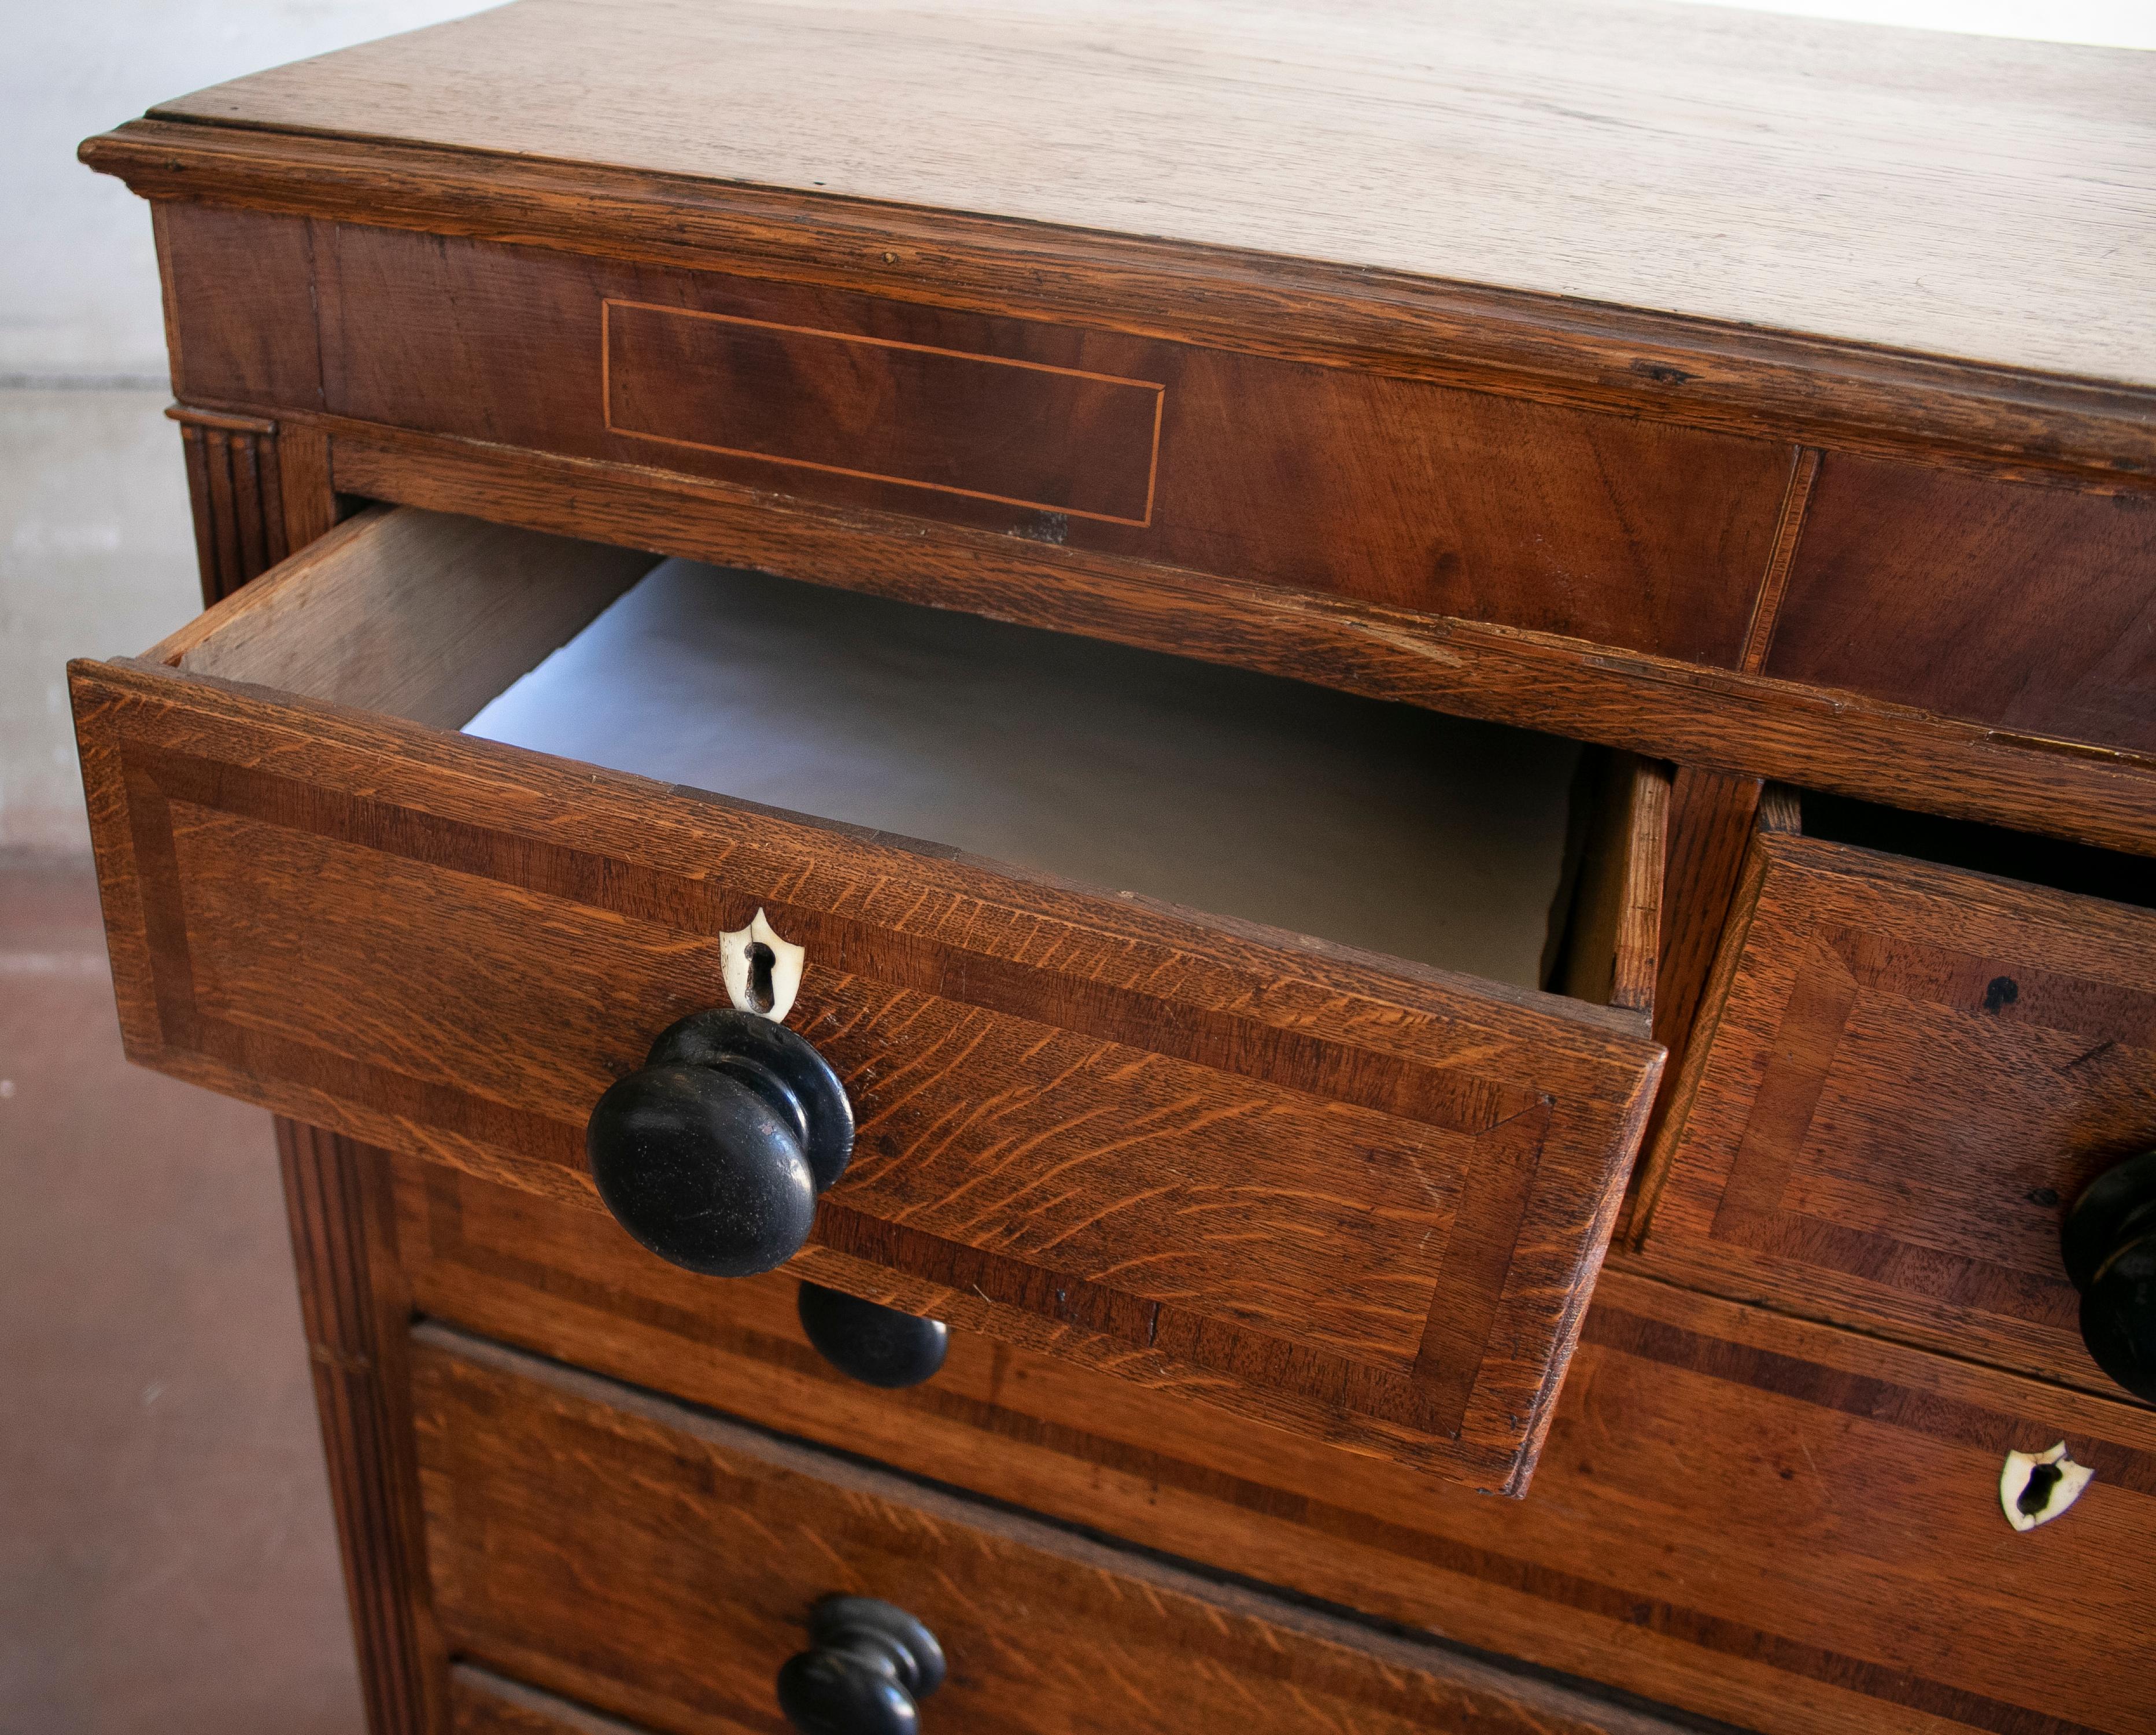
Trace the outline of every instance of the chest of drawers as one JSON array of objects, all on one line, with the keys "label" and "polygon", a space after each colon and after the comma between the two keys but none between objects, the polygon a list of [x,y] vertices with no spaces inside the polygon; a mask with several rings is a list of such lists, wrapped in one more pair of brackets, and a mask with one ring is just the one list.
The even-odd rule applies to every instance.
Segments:
[{"label": "chest of drawers", "polygon": [[[123,1029],[133,1058],[275,1111],[371,1712],[379,1735],[456,1730],[1366,1728],[2127,1731],[2156,1727],[2147,1607],[2156,1510],[2156,331],[2148,309],[2156,83],[2141,58],[1646,7],[1419,12],[521,3],[212,90],[84,146],[152,203],[208,612],[141,658],[75,665],[73,690]],[[2060,1508],[2001,1473],[2060,1441],[2094,1478]],[[911,1336],[912,1384],[867,1384],[857,1318]]]}]

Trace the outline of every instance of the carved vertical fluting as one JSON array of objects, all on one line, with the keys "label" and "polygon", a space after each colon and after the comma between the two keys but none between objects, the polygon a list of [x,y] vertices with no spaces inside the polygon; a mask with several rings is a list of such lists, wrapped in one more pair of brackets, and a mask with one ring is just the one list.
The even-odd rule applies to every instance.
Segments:
[{"label": "carved vertical fluting", "polygon": [[168,413],[182,430],[204,603],[218,602],[334,526],[337,508],[330,485],[327,440],[313,429],[175,405]]},{"label": "carved vertical fluting", "polygon": [[[433,1665],[418,1496],[403,1352],[410,1310],[395,1251],[388,1174],[382,1153],[280,1116],[275,1122],[303,1318],[368,1724],[372,1735],[426,1735],[442,1726],[435,1708],[444,1671]],[[337,516],[326,439],[313,429],[175,406],[168,413],[182,429],[203,599],[214,604],[333,526]]]},{"label": "carved vertical fluting", "polygon": [[206,604],[217,602],[285,557],[288,549],[283,522],[282,489],[275,424],[175,408],[172,413],[182,434],[203,594]]},{"label": "carved vertical fluting", "polygon": [[429,1669],[422,1630],[424,1568],[403,1353],[408,1313],[394,1258],[386,1163],[380,1152],[281,1116],[275,1123],[303,1317],[370,1730],[373,1735],[419,1735],[433,1727],[430,1682],[440,1671]]}]

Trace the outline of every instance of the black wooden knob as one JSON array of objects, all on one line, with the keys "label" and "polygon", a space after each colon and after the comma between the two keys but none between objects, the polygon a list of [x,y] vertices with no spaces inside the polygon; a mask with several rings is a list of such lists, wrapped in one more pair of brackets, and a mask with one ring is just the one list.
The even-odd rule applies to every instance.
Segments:
[{"label": "black wooden knob", "polygon": [[2067,1214],[2062,1229],[2062,1247],[2067,1274],[2082,1296],[2080,1325],[2086,1346],[2099,1367],[2124,1389],[2143,1400],[2156,1404],[2156,1149],[2121,1163],[2090,1184]]},{"label": "black wooden knob", "polygon": [[797,1307],[803,1326],[814,1347],[839,1371],[872,1386],[897,1389],[924,1383],[941,1369],[947,1350],[948,1329],[942,1321],[910,1314],[804,1281],[799,1286]]},{"label": "black wooden knob", "polygon": [[941,1647],[932,1633],[916,1617],[890,1604],[870,1598],[839,1595],[824,1598],[815,1605],[809,1617],[811,1648],[788,1659],[779,1670],[776,1686],[780,1708],[793,1727],[805,1735],[914,1735],[919,1726],[917,1702],[932,1694],[945,1679],[946,1664]]},{"label": "black wooden knob", "polygon": [[622,1226],[646,1248],[677,1265],[708,1275],[741,1276],[774,1269],[799,1251],[812,1226],[815,1198],[844,1173],[855,1134],[851,1106],[835,1073],[813,1046],[793,1031],[752,1014],[723,1009],[695,1014],[672,1025],[654,1043],[643,1068],[619,1081],[600,1098],[588,1122],[586,1152],[601,1198]]}]

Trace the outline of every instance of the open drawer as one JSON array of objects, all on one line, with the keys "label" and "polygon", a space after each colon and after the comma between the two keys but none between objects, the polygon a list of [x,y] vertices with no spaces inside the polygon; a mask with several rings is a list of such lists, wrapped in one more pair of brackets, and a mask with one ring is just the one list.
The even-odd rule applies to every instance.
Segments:
[{"label": "open drawer", "polygon": [[[1649,1037],[1666,783],[1629,759],[1583,776],[1569,745],[1245,674],[757,577],[668,563],[461,518],[370,509],[136,660],[74,665],[74,698],[122,1024],[135,1060],[318,1125],[594,1209],[585,1132],[596,1103],[678,1019],[728,1002],[722,940],[764,920],[805,958],[788,1024],[836,1070],[858,1125],[852,1164],[819,1201],[798,1274],[1318,1437],[1511,1492],[1524,1486],[1601,1257],[1662,1057]],[[707,792],[699,783],[885,825],[921,814],[951,842],[988,838],[1028,869]],[[834,784],[867,753],[882,769],[850,793]],[[475,723],[578,759],[459,732]]]},{"label": "open drawer", "polygon": [[[2146,1175],[2156,1143],[2156,875],[2144,859],[1817,795],[1804,796],[1800,832],[1764,832],[1754,841],[1691,1047],[1632,1223],[1647,1266],[1685,1285],[1735,1296],[1774,1295],[1783,1306],[1867,1332],[2112,1396],[2156,1385],[2148,1357],[2156,1286],[2144,1282],[2084,1300],[2068,1272],[2061,1228],[2101,1177]],[[2125,1209],[2097,1198],[2088,1234],[2110,1214],[2122,1245],[2147,1233]],[[2101,1364],[2090,1350],[2114,1332],[2119,1363]]]}]

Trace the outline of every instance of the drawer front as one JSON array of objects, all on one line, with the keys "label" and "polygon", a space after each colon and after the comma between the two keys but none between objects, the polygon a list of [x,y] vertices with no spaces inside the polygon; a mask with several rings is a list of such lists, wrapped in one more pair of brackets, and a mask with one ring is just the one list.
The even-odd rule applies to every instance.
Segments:
[{"label": "drawer front", "polygon": [[1708,1011],[1646,1185],[1660,1191],[1645,1211],[1644,1252],[1656,1269],[1731,1294],[1779,1296],[1805,1311],[1998,1365],[2116,1393],[2082,1346],[2076,1296],[2061,1265],[2060,1216],[2091,1179],[2156,1142],[2156,913],[1812,839],[1760,838],[1708,992]]},{"label": "drawer front", "polygon": [[[331,414],[375,424],[742,484],[780,495],[988,528],[1210,573],[1546,632],[1734,669],[1742,661],[1753,593],[1768,571],[1794,452],[1789,444],[1103,330],[971,312],[747,275],[665,268],[466,239],[173,203],[162,208],[162,254],[177,310],[177,388],[193,401]],[[251,345],[235,346],[223,313],[237,300],[255,312]]]},{"label": "drawer front", "polygon": [[[236,685],[209,671],[302,682],[452,721],[466,662],[416,693],[406,644],[433,642],[392,603],[410,589],[494,655],[557,642],[624,581],[609,556],[588,593],[563,578],[573,544],[493,531],[547,609],[456,613],[460,565],[439,563],[426,514],[355,523],[232,599],[175,654],[183,664],[80,667],[76,710],[125,1032],[134,1058],[311,1122],[598,1209],[583,1146],[592,1106],[676,1019],[725,1002],[719,939],[762,911],[808,958],[790,1021],[844,1081],[860,1128],[852,1167],[821,1202],[803,1271],[1291,1428],[1507,1490],[1524,1483],[1603,1249],[1661,1060],[1638,1018],[1112,896],[1068,891],[939,853],[337,706]],[[218,621],[264,620],[275,654],[235,661]],[[347,621],[323,677],[305,627]],[[341,562],[353,583],[309,588]]]},{"label": "drawer front", "polygon": [[[589,1230],[580,1213],[442,1168],[400,1161],[395,1171],[400,1258],[421,1311],[564,1359],[1123,1538],[1772,1735],[1845,1735],[1853,1728],[2020,1735],[2148,1735],[2152,1657],[2145,1630],[2146,1563],[2156,1543],[2156,1417],[2144,1410],[1679,1291],[1622,1269],[1604,1272],[1535,1483],[1522,1501],[1498,1501],[1141,1389],[1055,1359],[955,1331],[943,1371],[913,1390],[878,1393],[844,1379],[808,1345],[788,1275],[706,1286]],[[2003,1454],[2065,1441],[2097,1477],[2064,1517],[2023,1535],[2007,1527],[1996,1493]]]},{"label": "drawer front", "polygon": [[434,1614],[453,1653],[666,1732],[778,1728],[773,1680],[788,1658],[808,1649],[809,1610],[826,1595],[872,1596],[926,1624],[947,1656],[948,1677],[921,1706],[924,1728],[1184,1733],[1235,1723],[1259,1735],[1331,1727],[1396,1735],[1438,1727],[1507,1735],[1656,1735],[1648,1719],[1485,1666],[1299,1612],[693,1411],[434,1327],[421,1327],[413,1359],[413,1406]]}]

